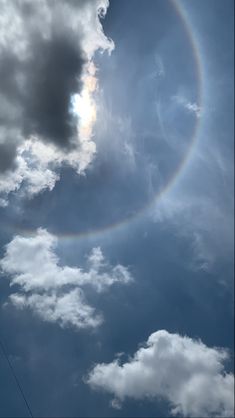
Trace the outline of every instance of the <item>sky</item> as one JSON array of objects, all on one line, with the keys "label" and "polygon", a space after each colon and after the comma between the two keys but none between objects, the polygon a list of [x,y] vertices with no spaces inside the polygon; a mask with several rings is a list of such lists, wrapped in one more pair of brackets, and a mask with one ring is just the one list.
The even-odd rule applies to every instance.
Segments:
[{"label": "sky", "polygon": [[234,108],[233,4],[232,0],[39,0],[0,0],[0,375],[0,418],[27,417],[162,417],[233,417],[234,411],[233,250],[234,246],[233,119]]}]

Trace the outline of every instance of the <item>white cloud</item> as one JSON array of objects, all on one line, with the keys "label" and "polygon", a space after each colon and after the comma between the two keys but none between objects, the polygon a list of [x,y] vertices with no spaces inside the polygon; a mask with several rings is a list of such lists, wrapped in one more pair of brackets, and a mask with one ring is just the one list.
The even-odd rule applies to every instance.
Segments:
[{"label": "white cloud", "polygon": [[55,292],[38,294],[40,293],[34,293],[27,295],[19,293],[13,294],[10,297],[11,302],[17,307],[21,309],[25,308],[29,308],[35,312],[39,317],[48,322],[58,322],[62,327],[64,326],[71,325],[77,328],[82,328],[95,327],[101,324],[103,320],[102,316],[100,314],[96,314],[95,309],[87,304],[84,298],[83,292],[79,289],[75,289],[59,295]]},{"label": "white cloud", "polygon": [[60,266],[58,257],[55,252],[55,248],[57,244],[57,238],[43,229],[39,229],[36,235],[31,237],[16,236],[6,247],[6,252],[0,263],[2,271],[9,276],[11,286],[15,285],[19,285],[19,291],[10,296],[11,301],[18,307],[29,307],[45,320],[52,322],[58,322],[63,325],[70,324],[78,327],[95,326],[102,321],[101,316],[96,314],[94,309],[85,302],[85,291],[84,287],[89,286],[93,288],[96,292],[103,292],[115,283],[121,283],[126,284],[132,281],[132,277],[127,268],[122,265],[111,266],[106,260],[100,248],[93,248],[87,259],[88,266],[87,271],[77,267]]},{"label": "white cloud", "polygon": [[229,357],[225,350],[208,347],[200,341],[176,334],[171,334],[164,330],[160,330],[150,335],[144,347],[140,348],[128,362],[121,365],[118,359],[110,363],[97,364],[88,375],[86,382],[94,389],[101,389],[114,395],[113,407],[118,406],[127,397],[135,399],[153,399],[163,398],[167,400],[171,407],[171,414],[195,417],[209,417],[213,416],[232,417],[234,402],[233,396],[234,382],[234,377],[224,372],[224,362]]},{"label": "white cloud", "polygon": [[189,101],[182,95],[176,95],[172,97],[172,101],[173,100],[178,104],[185,108],[188,112],[193,113],[194,113],[197,118],[199,118],[201,117],[202,109],[197,103],[193,103]]},{"label": "white cloud", "polygon": [[6,206],[8,203],[8,197],[9,193],[14,192],[20,189],[21,196],[31,197],[47,189],[52,190],[60,177],[59,172],[60,167],[67,164],[76,170],[78,174],[82,174],[87,167],[91,162],[96,152],[96,144],[92,141],[86,141],[82,142],[80,148],[67,153],[64,152],[51,144],[45,144],[36,138],[30,138],[23,143],[18,149],[18,154],[16,158],[16,168],[0,174],[0,196],[2,196],[2,205],[0,201],[0,206]]},{"label": "white cloud", "polygon": [[16,158],[16,168],[0,174],[0,194],[2,197],[2,206],[6,206],[8,202],[8,195],[10,192],[14,192],[20,189],[21,194],[31,197],[36,194],[46,189],[52,190],[56,182],[59,178],[59,175],[55,168],[62,162],[56,156],[56,152],[53,153],[53,148],[39,141],[30,139],[24,142],[18,149],[18,154]]},{"label": "white cloud", "polygon": [[[100,21],[100,17],[105,17],[109,4],[109,0],[90,0],[82,1],[76,4],[64,1],[59,1],[54,4],[50,4],[50,1],[45,0],[41,0],[34,4],[23,0],[21,4],[16,4],[7,0],[1,0],[0,33],[0,45],[1,49],[10,47],[13,54],[22,58],[28,57],[30,40],[29,37],[32,33],[36,34],[39,31],[45,40],[50,39],[55,31],[59,30],[64,32],[68,31],[72,34],[77,34],[78,40],[84,53],[89,60],[93,58],[94,53],[98,50],[111,52],[114,47],[114,43],[104,34],[102,25]],[[25,16],[29,17],[26,23]]]}]

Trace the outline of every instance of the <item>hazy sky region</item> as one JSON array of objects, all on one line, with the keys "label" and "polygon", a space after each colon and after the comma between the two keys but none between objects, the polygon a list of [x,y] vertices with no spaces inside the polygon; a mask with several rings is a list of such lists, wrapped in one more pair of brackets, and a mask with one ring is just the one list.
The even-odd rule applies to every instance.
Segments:
[{"label": "hazy sky region", "polygon": [[231,0],[69,0],[0,0],[0,346],[0,418],[48,417],[124,417],[184,417],[205,418],[234,416],[234,296],[233,272],[234,226],[234,54],[234,4]]}]

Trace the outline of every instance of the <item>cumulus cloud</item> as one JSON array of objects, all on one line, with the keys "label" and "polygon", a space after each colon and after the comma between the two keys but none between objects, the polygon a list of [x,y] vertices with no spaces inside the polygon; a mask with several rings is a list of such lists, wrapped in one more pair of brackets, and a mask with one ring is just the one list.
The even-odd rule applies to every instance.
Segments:
[{"label": "cumulus cloud", "polygon": [[[37,182],[37,192],[47,187],[51,188],[58,178],[56,170],[62,163],[67,163],[80,173],[84,171],[94,157],[96,149],[92,136],[92,126],[95,120],[94,113],[94,100],[92,95],[97,87],[96,70],[92,60],[96,51],[111,51],[114,47],[113,42],[104,35],[99,16],[105,17],[108,5],[108,0],[69,1],[63,0],[54,1],[40,0],[33,2],[26,0],[3,1],[0,6],[0,60],[2,64],[0,70],[0,155],[0,190],[3,194],[3,205],[7,202],[6,196],[10,192],[19,189],[22,183],[29,183],[28,193],[34,193],[36,189],[29,184],[35,183],[35,170],[38,179],[46,165],[50,179],[41,185]],[[86,119],[72,108],[73,96],[81,97],[83,109],[87,108]],[[47,149],[50,157],[45,158],[45,153],[37,153],[38,149],[36,144]],[[33,168],[31,167],[30,156],[31,156]],[[26,151],[31,147],[31,153]],[[88,112],[92,115],[87,118]],[[17,180],[12,182],[12,177]]]},{"label": "cumulus cloud", "polygon": [[60,266],[55,250],[57,243],[57,238],[43,229],[39,229],[35,235],[30,237],[16,236],[6,247],[6,252],[0,263],[1,270],[9,277],[11,286],[17,285],[19,290],[18,292],[11,294],[10,299],[13,304],[20,308],[28,307],[45,320],[51,322],[58,322],[62,325],[66,325],[70,324],[79,328],[90,327],[94,327],[102,322],[102,316],[96,313],[94,308],[89,305],[86,301],[85,294],[85,288],[89,286],[99,293],[106,290],[115,283],[119,283],[126,284],[132,281],[132,277],[127,268],[120,264],[113,266],[108,263],[99,247],[93,248],[87,259],[87,270],[78,267]]},{"label": "cumulus cloud", "polygon": [[86,381],[93,389],[101,389],[115,396],[113,404],[119,407],[126,397],[137,399],[151,399],[164,398],[169,402],[172,415],[176,415],[196,417],[208,417],[212,416],[233,417],[234,398],[233,400],[234,377],[224,371],[224,363],[228,357],[228,353],[221,349],[208,347],[200,341],[176,334],[171,334],[164,330],[160,330],[150,335],[144,347],[140,348],[129,361],[123,364],[117,359],[110,363],[97,364],[90,372]]},{"label": "cumulus cloud", "polygon": [[35,312],[39,317],[48,322],[57,322],[62,326],[73,326],[77,328],[82,328],[95,327],[101,324],[103,320],[102,315],[96,314],[95,309],[85,302],[83,292],[79,289],[75,289],[60,295],[59,295],[54,292],[47,294],[40,294],[34,293],[27,296],[23,294],[14,294],[10,296],[11,302],[17,307],[22,309],[25,308],[29,308]]}]

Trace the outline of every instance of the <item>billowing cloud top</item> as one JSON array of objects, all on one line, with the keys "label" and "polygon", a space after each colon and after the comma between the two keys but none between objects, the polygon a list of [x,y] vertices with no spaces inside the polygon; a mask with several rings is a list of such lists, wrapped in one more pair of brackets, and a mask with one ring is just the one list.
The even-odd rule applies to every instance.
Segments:
[{"label": "billowing cloud top", "polygon": [[[71,164],[78,172],[83,171],[90,162],[95,152],[95,145],[91,138],[91,129],[89,129],[90,136],[83,138],[79,126],[82,122],[78,114],[73,112],[71,106],[72,97],[82,92],[85,87],[88,100],[92,101],[89,96],[95,88],[95,70],[91,71],[92,59],[96,51],[111,51],[114,43],[104,35],[99,17],[105,15],[109,2],[105,0],[85,1],[53,1],[41,0],[30,2],[26,0],[9,2],[2,0],[0,6],[0,59],[1,63],[0,77],[0,191],[6,194],[17,189],[24,180],[30,187],[36,185],[37,191],[47,187],[51,188],[57,177],[48,172],[50,181],[42,184],[35,179],[35,172],[38,179],[44,169],[54,168],[64,162]],[[39,142],[50,151],[51,158],[45,160],[42,154],[37,152],[37,146]],[[92,104],[88,102],[92,112]]]},{"label": "billowing cloud top", "polygon": [[127,397],[138,399],[145,399],[164,398],[171,404],[171,415],[198,417],[209,417],[213,416],[228,417],[233,416],[233,400],[234,377],[230,374],[224,373],[224,362],[229,355],[226,351],[215,348],[210,348],[201,342],[175,334],[171,334],[164,330],[160,330],[150,335],[145,346],[139,349],[127,363],[122,364],[117,360],[107,364],[97,364],[89,374],[87,382],[92,388],[104,390],[114,395],[113,407],[121,408],[121,402]]}]

